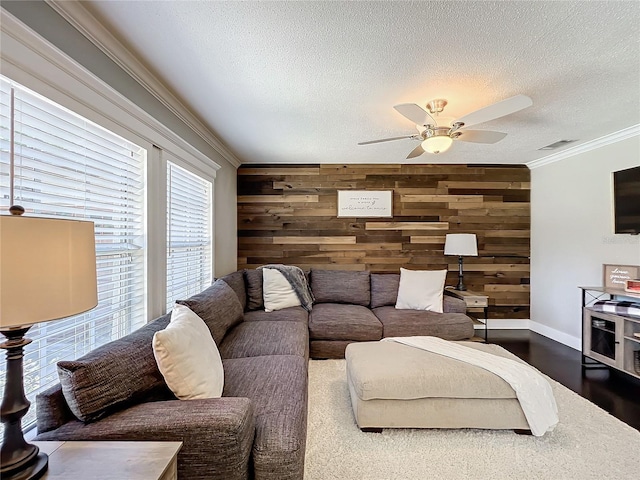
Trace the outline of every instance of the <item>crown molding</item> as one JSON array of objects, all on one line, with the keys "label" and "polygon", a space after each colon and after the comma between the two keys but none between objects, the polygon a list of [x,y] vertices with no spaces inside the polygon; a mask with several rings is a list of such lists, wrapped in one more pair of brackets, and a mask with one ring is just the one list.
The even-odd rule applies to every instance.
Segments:
[{"label": "crown molding", "polygon": [[175,115],[226,160],[236,168],[240,166],[241,162],[170,90],[129,50],[101,23],[79,2],[72,2],[61,0],[45,0],[45,2],[121,68]]},{"label": "crown molding", "polygon": [[640,135],[640,124],[627,128],[584,143],[567,149],[557,153],[525,163],[531,169],[537,168],[552,163],[580,154],[588,152],[604,146],[619,142],[620,141],[635,137]]},{"label": "crown molding", "polygon": [[[107,85],[103,81],[5,10],[1,9],[2,20],[0,24],[1,42],[3,48],[1,58],[2,73],[60,104],[119,134],[128,138],[135,143],[140,140],[156,146],[162,150],[206,178],[215,179],[217,170],[221,168],[219,164],[196,148],[119,92]],[[97,117],[111,123],[105,124],[97,119]],[[134,128],[130,121],[134,121]],[[123,135],[122,131],[129,133]]]}]

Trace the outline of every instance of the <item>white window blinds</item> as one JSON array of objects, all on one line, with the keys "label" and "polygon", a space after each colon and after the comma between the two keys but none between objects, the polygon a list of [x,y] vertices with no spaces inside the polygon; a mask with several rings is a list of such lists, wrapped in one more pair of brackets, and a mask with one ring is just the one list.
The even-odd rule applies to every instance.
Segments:
[{"label": "white window blinds", "polygon": [[[99,304],[93,310],[70,318],[34,325],[27,335],[34,341],[25,350],[25,388],[28,398],[33,402],[37,393],[58,382],[56,362],[62,359],[75,359],[100,345],[127,334],[145,323],[144,250],[144,176],[145,150],[62,107],[0,76],[0,208],[5,214],[11,202],[10,171],[14,172],[14,203],[24,207],[28,215],[92,220],[95,224]],[[35,407],[23,420],[23,428],[27,429],[35,423]],[[0,362],[0,383],[5,384],[6,362]],[[34,291],[33,300],[38,302],[38,292]]]},{"label": "white window blinds", "polygon": [[211,183],[179,167],[171,162],[167,162],[167,310],[171,310],[176,299],[185,299],[194,294],[198,293],[210,285],[212,278],[211,204]]}]

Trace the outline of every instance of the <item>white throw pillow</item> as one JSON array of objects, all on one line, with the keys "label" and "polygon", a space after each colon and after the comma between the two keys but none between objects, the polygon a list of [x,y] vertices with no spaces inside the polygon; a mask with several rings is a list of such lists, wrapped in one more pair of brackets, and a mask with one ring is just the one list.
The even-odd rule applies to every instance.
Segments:
[{"label": "white throw pillow", "polygon": [[158,367],[171,391],[181,400],[216,398],[221,397],[224,384],[224,373],[222,361],[217,347],[207,326],[200,317],[184,305],[176,304],[172,311],[170,322],[166,328],[154,334],[152,343],[154,354]]},{"label": "white throw pillow", "polygon": [[400,309],[426,310],[443,313],[443,294],[447,270],[422,271],[414,271],[401,268],[400,279],[397,301],[395,308]]},{"label": "white throw pillow", "polygon": [[288,281],[280,271],[270,268],[262,268],[263,276],[263,290],[264,310],[268,312],[301,305],[299,298]]}]

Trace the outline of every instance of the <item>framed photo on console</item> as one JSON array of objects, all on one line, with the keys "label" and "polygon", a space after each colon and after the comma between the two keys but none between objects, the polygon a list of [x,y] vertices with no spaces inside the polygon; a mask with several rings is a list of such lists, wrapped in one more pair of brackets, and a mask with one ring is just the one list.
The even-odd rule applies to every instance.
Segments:
[{"label": "framed photo on console", "polygon": [[623,265],[603,264],[603,284],[605,288],[616,288],[624,290],[626,286],[626,280],[632,280],[640,278],[640,266],[628,265]]}]

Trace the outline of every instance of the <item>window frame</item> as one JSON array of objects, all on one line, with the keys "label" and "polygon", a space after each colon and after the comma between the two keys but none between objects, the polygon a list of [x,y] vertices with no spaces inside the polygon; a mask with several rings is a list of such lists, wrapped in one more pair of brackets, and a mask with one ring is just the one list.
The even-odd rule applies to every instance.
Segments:
[{"label": "window frame", "polygon": [[166,312],[166,207],[166,162],[169,161],[212,183],[211,210],[212,272],[215,272],[215,186],[216,172],[222,167],[194,147],[152,116],[52,45],[7,12],[3,11],[3,20],[0,24],[0,42],[2,46],[1,66],[3,75],[33,91],[107,129],[147,150],[147,158],[145,176],[147,188],[145,196],[145,242],[147,249],[145,261],[146,310],[147,322]]},{"label": "window frame", "polygon": [[[213,192],[213,183],[192,172],[186,168],[182,167],[171,159],[167,161],[167,196],[169,195],[169,173],[171,168],[175,167],[188,175],[196,177],[200,181],[208,183],[206,192],[208,203],[208,207],[205,213],[208,215],[207,222],[208,252],[204,255],[209,259],[210,264],[204,268],[206,274],[208,274],[208,278],[203,280],[196,289],[189,289],[189,294],[195,294],[207,287],[213,281],[213,258],[214,254],[213,247],[213,218],[212,216],[213,202],[212,196]],[[167,236],[166,234],[167,244],[167,284],[166,289],[168,295],[169,272],[170,274],[169,264],[169,260],[171,253],[171,226],[169,223],[169,218],[171,214],[171,199],[167,197]],[[167,309],[169,309],[173,301],[178,298],[166,298]]]},{"label": "window frame", "polygon": [[[215,206],[214,201],[216,171],[222,167],[140,107],[48,42],[3,9],[0,30],[2,49],[0,58],[2,74],[10,79],[143,148],[148,152],[144,174],[146,189],[144,196],[144,242],[146,246],[144,269],[145,320],[150,321],[165,313],[166,305],[166,158],[170,158],[178,165],[211,182],[211,227],[211,249],[215,252],[215,236],[213,232]],[[211,270],[215,273],[215,254],[213,252]]]},{"label": "window frame", "polygon": [[[1,213],[7,216],[10,205],[22,205],[26,210],[26,216],[50,218],[79,219],[93,222],[95,227],[98,305],[86,312],[33,325],[29,333],[30,345],[24,352],[24,382],[27,396],[32,401],[38,393],[50,388],[58,381],[56,362],[82,356],[99,346],[119,338],[143,326],[147,322],[144,277],[146,258],[144,204],[146,151],[139,146],[46,98],[1,74],[2,116],[2,146],[0,198]],[[28,429],[35,425],[35,409],[31,409],[23,420],[24,427]],[[2,383],[6,380],[6,365],[0,364]]]}]

